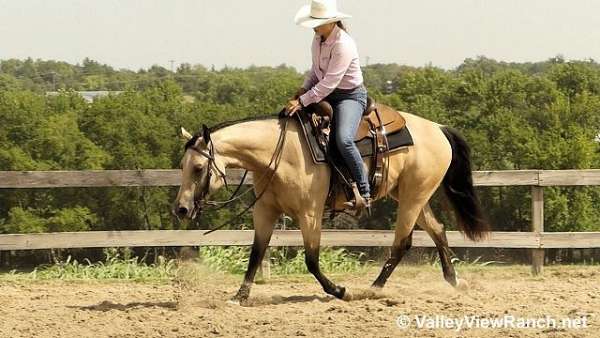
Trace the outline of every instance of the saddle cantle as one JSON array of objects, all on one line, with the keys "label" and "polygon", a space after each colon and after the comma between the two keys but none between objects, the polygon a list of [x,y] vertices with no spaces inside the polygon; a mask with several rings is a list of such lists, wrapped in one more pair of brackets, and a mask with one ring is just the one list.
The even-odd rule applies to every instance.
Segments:
[{"label": "saddle cantle", "polygon": [[371,101],[373,106],[367,106],[367,109],[360,124],[355,138],[355,142],[359,142],[364,138],[373,136],[371,132],[374,129],[383,127],[383,133],[386,135],[396,132],[405,127],[406,123],[404,117],[398,113],[398,112],[387,106],[375,103]]},{"label": "saddle cantle", "polygon": [[[376,196],[382,181],[385,169],[384,160],[388,154],[414,144],[404,118],[400,113],[388,106],[375,103],[369,96],[355,139],[358,148],[363,158],[370,159],[369,174],[372,196]],[[346,185],[343,189],[339,189],[339,182],[353,182],[347,169],[341,171],[339,167],[345,167],[341,161],[328,153],[329,134],[330,130],[329,126],[333,117],[333,110],[330,104],[324,100],[318,103],[310,105],[297,114],[303,133],[307,141],[312,158],[315,163],[330,163],[336,174],[332,175],[332,184],[330,196],[337,207],[341,203],[335,203],[339,191],[344,190],[347,201],[352,198],[352,187]]]}]

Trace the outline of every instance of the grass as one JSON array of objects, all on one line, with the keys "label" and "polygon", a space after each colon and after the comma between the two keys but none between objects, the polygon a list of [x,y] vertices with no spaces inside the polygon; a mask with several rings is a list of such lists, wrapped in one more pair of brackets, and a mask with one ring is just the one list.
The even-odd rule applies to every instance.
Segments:
[{"label": "grass", "polygon": [[[200,258],[202,263],[217,271],[239,274],[245,273],[247,267],[249,256],[249,248],[245,247],[205,247],[200,250]],[[364,257],[363,253],[353,253],[343,248],[321,248],[319,261],[321,269],[326,273],[342,273],[360,271],[368,264],[363,263]],[[303,249],[293,250],[285,248],[271,248],[270,253],[271,273],[278,275],[303,274],[308,273],[305,262]]]},{"label": "grass", "polygon": [[[482,256],[479,256],[473,260],[462,260],[457,257],[452,257],[451,262],[456,268],[467,267],[484,267],[496,265],[503,265],[507,263],[500,261],[482,261]],[[431,265],[438,268],[441,268],[441,261],[438,255],[436,254],[429,258],[429,260]]]},{"label": "grass", "polygon": [[[34,280],[114,280],[137,281],[168,281],[176,278],[182,265],[176,259],[169,259],[159,256],[155,263],[147,264],[144,259],[131,256],[131,251],[124,249],[113,249],[104,250],[105,261],[91,263],[88,259],[80,262],[69,257],[64,261],[56,264],[39,266],[30,272],[18,272],[14,270],[0,275],[0,280],[13,280],[17,279]],[[198,262],[192,263],[212,271],[238,275],[246,272],[249,257],[250,248],[237,246],[227,247],[215,247],[201,247],[198,256]],[[380,265],[366,260],[364,253],[355,253],[343,248],[321,248],[319,262],[322,271],[327,274],[341,274],[364,273],[372,268],[380,269]],[[270,248],[271,273],[275,276],[281,276],[304,275],[308,274],[304,258],[304,250],[291,248]],[[483,261],[479,257],[474,260],[468,261],[462,261],[457,258],[452,258],[452,263],[459,270],[478,271],[504,265],[501,261]],[[434,255],[428,259],[426,264],[417,264],[422,268],[428,266],[434,269],[442,269],[438,256]]]},{"label": "grass", "polygon": [[161,256],[159,256],[156,263],[152,264],[148,264],[138,257],[131,257],[129,250],[105,249],[105,261],[93,263],[86,259],[83,263],[76,260],[72,260],[70,256],[64,261],[51,265],[44,265],[36,268],[31,272],[24,273],[13,270],[3,277],[6,279],[52,280],[90,280],[94,279],[103,280],[123,280],[144,281],[167,280],[173,277],[176,274],[177,264],[175,260],[168,260]]},{"label": "grass", "polygon": [[[361,271],[367,267],[370,262],[363,262],[364,258],[364,253],[353,253],[343,248],[322,248],[320,251],[319,263],[321,270],[325,273],[345,273]],[[273,265],[271,269],[274,274],[286,275],[291,274],[304,274],[308,273],[305,262],[304,255],[304,249],[298,250],[296,255],[289,259],[286,258],[286,249],[274,249],[271,254],[271,259]]]},{"label": "grass", "polygon": [[[249,255],[249,247],[203,247],[200,251],[198,261],[181,263],[176,260],[159,256],[155,263],[148,264],[138,257],[131,257],[131,252],[126,249],[105,249],[105,261],[93,263],[87,260],[79,262],[69,257],[64,261],[57,264],[40,266],[29,272],[12,271],[0,274],[0,281],[64,280],[71,281],[87,280],[110,281],[161,282],[172,281],[189,271],[202,271],[200,275],[215,278],[221,276],[245,274]],[[482,261],[480,257],[471,261],[462,261],[455,258],[452,261],[460,275],[464,273],[473,273],[478,275],[501,272],[507,274],[507,278],[516,274],[536,281],[570,274],[572,269],[583,268],[593,268],[598,265],[569,265],[545,266],[545,276],[530,276],[530,267],[526,265],[517,265],[494,261]],[[320,256],[320,265],[323,273],[344,276],[350,276],[359,274],[371,274],[375,277],[381,268],[380,264],[375,264],[371,261],[366,261],[363,253],[354,253],[342,248],[322,248]],[[309,277],[304,260],[304,249],[277,248],[271,250],[271,273],[275,279],[303,279]],[[407,278],[414,277],[426,270],[442,272],[439,258],[432,257],[427,264],[403,264],[396,269]],[[199,279],[194,275],[192,279]]]},{"label": "grass", "polygon": [[[169,259],[159,256],[156,262],[152,264],[148,264],[138,257],[131,257],[131,252],[126,249],[112,249],[104,250],[105,257],[104,261],[93,263],[86,259],[82,263],[69,257],[64,261],[56,264],[39,266],[30,272],[19,272],[14,270],[0,276],[4,280],[22,279],[27,280],[105,280],[148,281],[169,281],[177,276],[180,265],[177,260]],[[200,264],[209,268],[214,271],[236,274],[242,274],[246,272],[249,256],[249,247],[204,247],[200,250],[199,257]],[[356,254],[342,248],[337,249],[323,248],[320,255],[320,265],[322,270],[327,273],[349,273],[363,270],[368,264],[363,263],[364,258],[362,253]],[[271,249],[271,272],[275,275],[281,275],[304,274],[308,273],[304,260],[304,250]]]}]

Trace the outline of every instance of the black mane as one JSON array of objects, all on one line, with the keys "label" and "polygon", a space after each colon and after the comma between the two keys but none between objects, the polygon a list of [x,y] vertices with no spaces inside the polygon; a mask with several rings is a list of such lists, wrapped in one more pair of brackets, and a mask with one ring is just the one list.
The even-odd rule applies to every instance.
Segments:
[{"label": "black mane", "polygon": [[[236,124],[245,122],[254,121],[266,120],[276,118],[280,118],[280,113],[277,113],[269,115],[248,117],[236,120],[221,122],[216,125],[208,128],[211,133],[219,130]],[[200,131],[193,135],[193,136],[190,140],[186,142],[184,150],[186,150],[191,147],[194,146],[199,138],[202,137],[202,131]]]},{"label": "black mane", "polygon": [[209,128],[209,131],[212,132],[240,123],[252,121],[268,120],[269,119],[277,118],[279,117],[279,113],[274,113],[274,114],[262,116],[258,116],[248,117],[236,120],[222,122],[216,125]]}]

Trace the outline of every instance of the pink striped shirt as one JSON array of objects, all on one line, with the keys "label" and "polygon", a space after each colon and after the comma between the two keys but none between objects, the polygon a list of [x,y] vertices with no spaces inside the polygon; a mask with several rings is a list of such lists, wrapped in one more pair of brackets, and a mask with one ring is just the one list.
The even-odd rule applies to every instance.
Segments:
[{"label": "pink striped shirt", "polygon": [[312,66],[310,71],[306,78],[302,87],[308,91],[300,97],[301,103],[305,106],[314,103],[318,103],[330,94],[335,88],[346,89],[352,89],[358,87],[363,83],[363,79],[358,52],[355,42],[348,33],[336,26],[329,37],[323,42],[321,42],[321,36],[315,34],[315,37],[312,44]]}]

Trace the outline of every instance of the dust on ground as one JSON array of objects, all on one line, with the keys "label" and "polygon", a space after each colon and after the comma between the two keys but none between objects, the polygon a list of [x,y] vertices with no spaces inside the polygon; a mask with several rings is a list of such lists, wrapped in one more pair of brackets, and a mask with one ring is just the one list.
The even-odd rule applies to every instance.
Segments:
[{"label": "dust on ground", "polygon": [[[493,267],[466,266],[457,268],[460,276],[470,284],[469,290],[456,291],[444,281],[439,268],[432,266],[399,266],[383,291],[372,291],[368,287],[379,271],[374,268],[357,274],[329,275],[333,280],[347,287],[356,300],[347,302],[327,296],[310,275],[272,277],[267,283],[254,285],[248,306],[231,305],[226,302],[236,292],[243,277],[211,272],[194,265],[187,265],[172,282],[141,283],[116,281],[46,281],[0,280],[0,337],[282,337],[286,336],[325,337],[597,337],[600,326],[600,296],[598,289],[600,278],[600,266],[546,266],[544,277],[532,277],[527,266]],[[462,330],[417,328],[413,318],[424,315],[457,318],[474,315],[483,318],[503,317],[507,315],[529,318],[551,317],[556,319],[586,317],[588,327],[583,329],[551,328],[498,328],[494,329],[468,328]],[[399,329],[395,319],[404,314],[413,320],[408,329]]]}]

